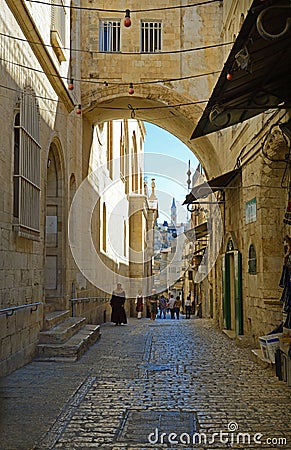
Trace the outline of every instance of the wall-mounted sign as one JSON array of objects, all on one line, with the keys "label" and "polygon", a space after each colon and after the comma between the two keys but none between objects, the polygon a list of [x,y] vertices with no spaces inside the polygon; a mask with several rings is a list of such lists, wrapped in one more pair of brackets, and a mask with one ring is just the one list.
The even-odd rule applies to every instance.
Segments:
[{"label": "wall-mounted sign", "polygon": [[248,224],[256,221],[257,215],[257,207],[256,198],[254,198],[246,202],[245,211],[245,216],[246,224]]}]

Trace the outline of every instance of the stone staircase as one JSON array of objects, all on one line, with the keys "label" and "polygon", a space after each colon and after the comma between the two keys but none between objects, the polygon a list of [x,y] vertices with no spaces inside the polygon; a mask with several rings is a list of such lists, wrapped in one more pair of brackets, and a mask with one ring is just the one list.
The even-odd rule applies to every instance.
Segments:
[{"label": "stone staircase", "polygon": [[100,325],[90,325],[86,324],[86,319],[82,317],[70,317],[70,310],[56,310],[52,311],[51,306],[45,316],[44,327],[39,336],[39,342],[37,346],[36,356],[36,360],[49,361],[58,361],[62,360],[67,361],[75,361],[93,344],[100,338],[101,334],[100,329]]}]

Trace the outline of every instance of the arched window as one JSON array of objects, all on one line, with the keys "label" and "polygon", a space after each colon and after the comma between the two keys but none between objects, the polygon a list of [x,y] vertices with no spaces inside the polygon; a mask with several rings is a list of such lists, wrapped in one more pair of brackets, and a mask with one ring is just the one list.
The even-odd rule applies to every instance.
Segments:
[{"label": "arched window", "polygon": [[110,178],[113,178],[113,137],[114,133],[113,126],[113,122],[111,121],[109,122],[107,122],[107,170],[108,168]]},{"label": "arched window", "polygon": [[138,192],[138,183],[139,179],[138,170],[138,161],[137,142],[136,135],[135,131],[133,131],[132,138],[132,146],[133,150],[132,157],[132,192]]},{"label": "arched window", "polygon": [[107,232],[106,211],[106,205],[104,201],[103,205],[102,218],[102,231],[103,229],[102,238],[102,247],[104,252],[108,251],[107,250]]},{"label": "arched window", "polygon": [[123,238],[124,246],[124,257],[128,256],[127,255],[127,231],[126,220],[124,220]]},{"label": "arched window", "polygon": [[227,252],[233,251],[234,249],[234,245],[232,240],[231,237],[228,241],[227,246]]},{"label": "arched window", "polygon": [[255,248],[253,244],[251,244],[249,248],[249,253],[248,266],[248,270],[249,274],[256,274],[257,272],[257,265],[256,252]]}]

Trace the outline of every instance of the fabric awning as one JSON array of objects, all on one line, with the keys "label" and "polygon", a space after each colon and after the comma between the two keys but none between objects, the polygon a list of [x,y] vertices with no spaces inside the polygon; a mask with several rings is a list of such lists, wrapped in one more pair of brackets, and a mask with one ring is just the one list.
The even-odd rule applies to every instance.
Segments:
[{"label": "fabric awning", "polygon": [[182,204],[190,204],[197,200],[201,198],[206,197],[211,194],[228,186],[233,179],[241,172],[240,168],[225,173],[219,176],[192,188],[191,192],[187,195],[185,200]]},{"label": "fabric awning", "polygon": [[204,222],[204,223],[198,225],[189,230],[184,233],[187,238],[191,241],[194,241],[199,240],[203,238],[209,234],[209,226],[208,222]]},{"label": "fabric awning", "polygon": [[[278,108],[291,108],[291,84],[290,80],[291,66],[291,5],[289,0],[254,0],[247,15],[206,107],[190,139],[197,138],[244,121],[257,115],[269,109]],[[226,79],[229,73],[232,79]]]},{"label": "fabric awning", "polygon": [[196,255],[202,252],[204,253],[207,247],[208,246],[204,246],[191,253],[192,255]]}]

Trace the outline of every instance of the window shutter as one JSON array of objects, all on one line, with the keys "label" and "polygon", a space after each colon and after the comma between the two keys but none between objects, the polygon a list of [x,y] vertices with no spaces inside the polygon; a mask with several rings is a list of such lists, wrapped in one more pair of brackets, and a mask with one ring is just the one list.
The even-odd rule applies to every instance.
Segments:
[{"label": "window shutter", "polygon": [[14,168],[14,215],[17,220],[15,227],[16,231],[24,237],[34,239],[39,238],[40,226],[40,155],[39,132],[39,112],[38,105],[32,88],[26,88],[21,97],[20,116],[20,121],[15,124],[14,136],[18,136],[17,142],[14,143],[15,148],[14,156],[18,156],[17,164]]}]

